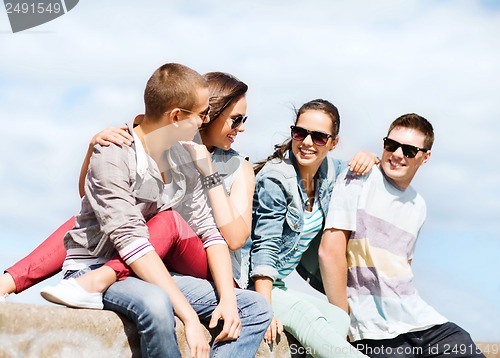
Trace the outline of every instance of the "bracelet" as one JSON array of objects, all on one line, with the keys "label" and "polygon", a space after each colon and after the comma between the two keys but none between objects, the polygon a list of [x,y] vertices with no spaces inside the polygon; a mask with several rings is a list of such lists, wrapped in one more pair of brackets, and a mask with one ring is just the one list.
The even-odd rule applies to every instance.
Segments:
[{"label": "bracelet", "polygon": [[222,184],[222,179],[219,173],[218,172],[214,172],[213,174],[206,176],[202,178],[202,187],[207,190],[208,190]]}]

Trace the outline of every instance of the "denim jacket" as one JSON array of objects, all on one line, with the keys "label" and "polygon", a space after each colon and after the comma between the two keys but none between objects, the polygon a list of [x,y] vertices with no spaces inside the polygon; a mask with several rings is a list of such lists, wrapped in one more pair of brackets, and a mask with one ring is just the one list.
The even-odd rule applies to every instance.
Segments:
[{"label": "denim jacket", "polygon": [[[308,198],[302,182],[297,181],[300,177],[295,157],[291,149],[283,161],[279,159],[274,159],[265,164],[256,177],[256,187],[254,197],[251,238],[252,242],[250,258],[250,278],[267,277],[276,280],[279,270],[293,255],[297,248],[303,226],[304,211],[308,204]],[[343,162],[326,156],[316,175],[317,182],[318,198],[325,217],[326,217],[332,190],[337,176],[347,165]],[[313,241],[318,241],[321,237],[321,231]]]}]

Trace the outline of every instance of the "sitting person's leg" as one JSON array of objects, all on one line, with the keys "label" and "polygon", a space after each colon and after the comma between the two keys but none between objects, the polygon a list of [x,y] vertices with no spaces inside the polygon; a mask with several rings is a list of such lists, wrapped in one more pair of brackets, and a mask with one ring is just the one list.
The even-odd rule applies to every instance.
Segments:
[{"label": "sitting person's leg", "polygon": [[[155,250],[164,260],[168,269],[177,270],[181,273],[211,279],[210,273],[208,268],[206,254],[202,242],[185,221],[176,211],[168,210],[159,213],[147,222],[150,235],[150,241]],[[67,285],[43,288],[42,296],[52,302],[78,308],[79,300],[87,301],[81,296],[85,295],[85,291],[89,293],[103,292],[118,279],[123,279],[133,274],[132,270],[118,255],[101,267],[76,278],[74,282],[84,290],[75,289],[79,292],[69,292],[69,286]],[[95,305],[85,307],[99,309],[100,305],[96,300]]]},{"label": "sitting person's leg", "polygon": [[[424,331],[415,338],[415,341],[424,343],[422,345],[423,353],[418,356],[423,357],[428,357],[443,356],[452,358],[459,357],[467,357],[474,358],[485,357],[478,347],[475,344],[471,338],[470,334],[457,325],[451,322],[447,322],[447,323],[435,326],[429,329]],[[413,333],[408,333],[407,336],[411,337]]]},{"label": "sitting person's leg", "polygon": [[398,336],[392,339],[376,340],[367,339],[355,341],[352,345],[371,357],[380,358],[410,358],[417,357],[422,358],[429,357],[445,357],[456,358],[460,357],[481,358],[485,357],[475,344],[468,333],[460,327],[450,321],[441,325],[437,325],[425,330],[405,333]]},{"label": "sitting person's leg", "polygon": [[350,320],[346,312],[336,306],[309,295],[302,294],[302,293],[284,288],[273,288],[272,295],[272,303],[275,317],[281,321],[286,331],[293,335],[314,357],[360,357],[364,356],[346,341]]},{"label": "sitting person's leg", "polygon": [[181,357],[175,332],[175,324],[174,311],[167,293],[158,286],[151,284],[134,277],[128,277],[123,280],[113,283],[103,295],[104,309],[114,311],[123,315],[135,324],[140,337],[141,352],[143,357]]},{"label": "sitting person's leg", "polygon": [[74,225],[74,217],[71,217],[44,241],[29,254],[9,268],[5,270],[6,272],[0,278],[0,295],[14,293],[19,293],[44,280],[60,272],[66,253],[63,243],[63,239],[66,232],[72,229]]},{"label": "sitting person's leg", "polygon": [[[148,230],[150,235],[149,240],[157,253],[163,260],[167,268],[171,271],[200,278],[207,279],[211,278],[207,262],[206,252],[200,239],[176,210],[167,210],[157,214],[147,222]],[[114,270],[118,279],[127,277],[133,274],[132,270],[123,261],[118,255],[114,258],[104,265]]]},{"label": "sitting person's leg", "polygon": [[[235,289],[238,309],[242,327],[240,335],[237,340],[218,342],[213,343],[210,355],[219,357],[254,357],[263,339],[264,334],[272,319],[272,311],[270,306],[261,294],[249,290]],[[196,278],[189,276],[185,276],[172,273],[175,283],[186,297],[199,316],[201,321],[206,323],[210,321],[212,314],[219,302],[215,289],[212,283],[206,280]]]},{"label": "sitting person's leg", "polygon": [[420,357],[420,353],[422,353],[422,349],[418,347],[414,347],[407,338],[407,334],[403,334],[391,339],[372,340],[370,339],[359,340],[352,343],[353,346],[371,358],[413,358]]}]

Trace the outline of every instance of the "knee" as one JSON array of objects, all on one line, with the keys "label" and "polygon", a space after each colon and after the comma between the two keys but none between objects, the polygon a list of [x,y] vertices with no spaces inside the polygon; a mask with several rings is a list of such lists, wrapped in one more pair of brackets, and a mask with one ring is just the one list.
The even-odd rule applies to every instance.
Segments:
[{"label": "knee", "polygon": [[169,298],[168,294],[159,288],[156,290],[151,290],[144,294],[136,304],[137,323],[145,329],[161,330],[171,328],[175,326],[175,320],[173,307]]}]

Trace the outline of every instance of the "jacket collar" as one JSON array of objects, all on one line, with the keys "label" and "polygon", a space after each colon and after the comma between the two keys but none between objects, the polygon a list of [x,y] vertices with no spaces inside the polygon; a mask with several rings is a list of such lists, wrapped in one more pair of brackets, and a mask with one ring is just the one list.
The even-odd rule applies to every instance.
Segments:
[{"label": "jacket collar", "polygon": [[154,161],[146,152],[142,143],[140,139],[133,129],[134,127],[134,121],[127,124],[129,132],[130,132],[134,139],[132,146],[135,150],[136,162],[136,172],[138,176],[142,179],[144,179],[146,173],[150,172],[148,173],[154,178],[163,182],[162,178],[157,165]]}]

